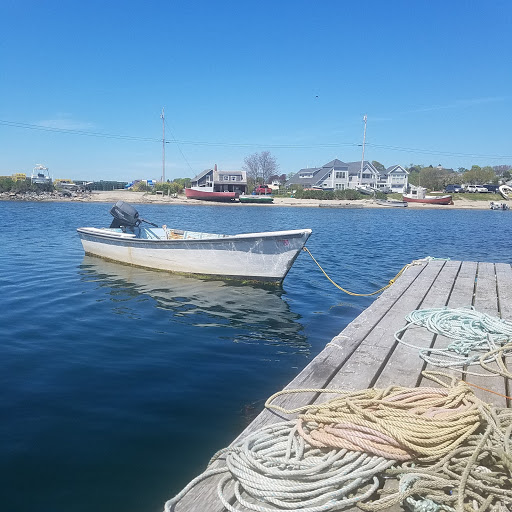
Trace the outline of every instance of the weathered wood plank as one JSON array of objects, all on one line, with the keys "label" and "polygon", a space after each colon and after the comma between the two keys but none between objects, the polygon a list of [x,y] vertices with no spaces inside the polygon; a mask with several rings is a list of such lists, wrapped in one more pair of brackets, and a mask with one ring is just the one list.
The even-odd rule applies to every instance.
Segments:
[{"label": "weathered wood plank", "polygon": [[[386,364],[375,384],[379,388],[384,388],[391,385],[398,385],[408,387],[414,387],[418,385],[421,379],[421,373],[426,365],[425,361],[419,357],[419,349],[410,347],[399,343]],[[444,307],[447,303],[461,266],[461,262],[448,261],[444,266],[419,307],[423,309]],[[422,348],[431,348],[434,342],[435,335],[426,329],[418,326],[412,326],[403,333],[401,338],[403,342]],[[435,385],[427,381],[422,385]]]},{"label": "weathered wood plank", "polygon": [[[498,263],[495,266],[496,270],[498,297],[499,312],[501,318],[508,321],[512,321],[512,267],[510,264]],[[506,379],[506,395],[510,397],[512,394],[512,382],[510,379]],[[508,356],[503,359],[509,372],[512,372],[512,356]],[[512,407],[512,400],[508,399],[507,402],[508,407]]]},{"label": "weathered wood plank", "polygon": [[409,287],[390,309],[382,316],[382,320],[369,333],[347,361],[339,370],[329,384],[330,388],[348,389],[350,390],[363,389],[373,386],[387,362],[389,356],[396,344],[393,332],[406,325],[405,317],[410,311],[419,307],[446,262],[442,261],[431,261],[416,281],[415,286]]},{"label": "weathered wood plank", "polygon": [[[476,281],[474,305],[476,311],[493,316],[499,316],[497,285],[496,271],[493,263],[479,263]],[[475,389],[475,394],[487,402],[495,405],[499,407],[507,407],[505,379],[503,377],[493,374],[478,366],[473,366],[468,370],[476,372],[483,375],[473,375],[468,373],[466,380],[469,383],[479,387]],[[491,367],[497,367],[497,363],[491,363]],[[485,391],[479,388],[484,388],[491,391]]]},{"label": "weathered wood plank", "polygon": [[[454,283],[446,306],[450,308],[471,307],[473,303],[475,281],[478,265],[476,262],[462,262]],[[440,371],[446,374],[460,379],[464,378],[462,373],[459,371],[439,367],[428,363],[425,368],[426,371]],[[437,335],[431,348],[440,349],[444,349],[450,344],[452,340],[444,336]],[[420,386],[429,386],[436,385],[432,381],[421,376],[420,381]]]}]

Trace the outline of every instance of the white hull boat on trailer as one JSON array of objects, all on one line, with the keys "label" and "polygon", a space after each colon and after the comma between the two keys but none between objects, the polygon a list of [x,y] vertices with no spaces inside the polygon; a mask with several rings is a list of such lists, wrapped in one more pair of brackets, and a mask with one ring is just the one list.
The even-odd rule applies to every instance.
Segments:
[{"label": "white hull boat on trailer", "polygon": [[110,211],[114,218],[109,228],[82,227],[77,229],[85,252],[87,254],[131,265],[178,273],[280,284],[283,280],[311,234],[311,229],[229,235],[195,232],[170,229],[165,226],[159,227],[140,218],[138,212],[131,205],[118,201]]}]

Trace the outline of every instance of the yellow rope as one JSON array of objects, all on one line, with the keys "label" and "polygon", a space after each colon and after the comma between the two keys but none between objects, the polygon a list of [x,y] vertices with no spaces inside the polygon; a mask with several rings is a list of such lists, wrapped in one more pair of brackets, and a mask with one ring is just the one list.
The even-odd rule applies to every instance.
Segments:
[{"label": "yellow rope", "polygon": [[299,412],[298,432],[310,445],[321,448],[329,447],[363,452],[396,460],[408,460],[420,457],[423,461],[440,458],[458,446],[480,426],[480,402],[464,382],[460,381],[456,384],[445,388],[424,387],[420,388],[407,388],[392,386],[385,389],[370,389],[350,392],[330,389],[316,389],[317,393],[341,391],[341,395],[326,402],[288,410],[272,403],[278,395],[300,392],[297,390],[284,390],[275,394],[266,401],[266,408],[285,413]]},{"label": "yellow rope", "polygon": [[307,247],[303,247],[303,250],[308,253],[313,260],[328,280],[337,288],[347,294],[353,296],[372,296],[382,292],[391,286],[406,269],[412,265],[410,264],[405,265],[396,275],[393,279],[391,279],[387,285],[374,292],[365,294],[357,293],[349,291],[340,286],[331,279],[318,262],[313,256]]}]

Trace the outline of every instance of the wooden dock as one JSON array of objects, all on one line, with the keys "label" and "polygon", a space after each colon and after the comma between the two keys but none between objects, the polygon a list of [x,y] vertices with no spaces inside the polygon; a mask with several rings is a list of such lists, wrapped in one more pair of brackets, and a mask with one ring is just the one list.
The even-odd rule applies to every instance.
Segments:
[{"label": "wooden dock", "polygon": [[[397,342],[394,337],[395,332],[406,325],[405,317],[415,309],[473,306],[477,311],[512,321],[512,268],[510,264],[430,260],[412,265],[400,278],[326,346],[297,376],[285,389],[324,388],[354,390],[370,388],[385,388],[390,385],[410,387],[436,385],[420,375],[423,370],[442,370],[427,365],[418,355],[418,351]],[[220,477],[210,477],[189,491],[175,507],[176,512],[207,510],[211,512],[222,512],[226,510],[217,497],[216,486]],[[510,407],[511,383],[503,377],[485,377],[468,375],[461,377],[468,382],[492,391],[473,388],[476,396],[499,407]],[[425,328],[407,329],[402,338],[417,346],[431,347],[438,346],[446,347],[448,339],[432,334]],[[315,393],[299,393],[285,396],[278,401],[280,406],[291,408],[323,401],[333,397]],[[265,410],[241,434],[239,439],[266,425],[294,418]],[[214,464],[222,465],[224,461],[220,460]],[[462,373],[453,371],[460,378]],[[511,357],[508,366],[512,367]],[[485,372],[479,368],[479,373]]]}]

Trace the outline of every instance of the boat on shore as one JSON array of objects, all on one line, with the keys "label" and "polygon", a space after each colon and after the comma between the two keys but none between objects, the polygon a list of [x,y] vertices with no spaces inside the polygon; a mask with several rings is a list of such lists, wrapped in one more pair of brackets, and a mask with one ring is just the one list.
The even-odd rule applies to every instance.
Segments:
[{"label": "boat on shore", "polygon": [[490,204],[490,209],[493,210],[508,210],[511,208],[505,203],[499,203],[491,201]]},{"label": "boat on shore", "polygon": [[311,229],[235,234],[237,235],[217,234],[170,229],[164,225],[160,227],[139,217],[137,210],[123,201],[118,201],[109,211],[114,218],[109,228],[82,227],[77,229],[86,254],[131,265],[189,275],[206,276],[274,284],[280,285],[311,234]]},{"label": "boat on shore", "polygon": [[400,207],[407,207],[408,205],[409,204],[405,201],[389,200],[376,199],[374,203],[381,205],[381,206]]},{"label": "boat on shore", "polygon": [[246,171],[236,171],[218,170],[216,163],[213,169],[207,169],[192,179],[190,187],[184,189],[187,199],[228,202],[235,201],[239,196],[247,191],[247,180]]},{"label": "boat on shore", "polygon": [[238,198],[239,202],[245,204],[272,204],[273,202],[273,197],[270,195],[240,195]]},{"label": "boat on shore", "polygon": [[228,202],[233,201],[239,197],[239,194],[236,192],[220,191],[214,191],[212,187],[194,187],[190,188],[185,188],[185,192],[187,199],[191,199],[213,201]]},{"label": "boat on shore", "polygon": [[403,194],[403,201],[410,203],[431,204],[445,205],[449,205],[453,204],[452,195],[434,196],[426,195],[426,189],[422,187],[414,187],[410,194]]},{"label": "boat on shore", "polygon": [[503,198],[509,200],[511,197],[512,199],[512,187],[507,185],[501,185],[498,190],[500,194]]}]

